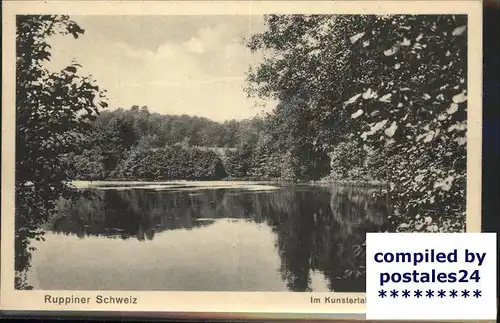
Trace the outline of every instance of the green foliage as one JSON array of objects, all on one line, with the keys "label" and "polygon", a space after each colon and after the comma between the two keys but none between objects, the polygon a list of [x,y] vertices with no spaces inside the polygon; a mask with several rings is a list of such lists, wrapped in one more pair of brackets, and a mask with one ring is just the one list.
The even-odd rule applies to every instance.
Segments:
[{"label": "green foliage", "polygon": [[15,268],[18,273],[15,284],[17,288],[30,288],[23,281],[24,273],[28,267],[30,256],[29,243],[31,239],[43,239],[43,232],[39,226],[48,219],[53,210],[55,202],[59,196],[71,197],[72,193],[66,183],[70,178],[69,166],[63,156],[71,152],[77,152],[86,147],[87,143],[86,136],[90,128],[90,122],[94,119],[98,109],[106,107],[104,93],[90,78],[76,74],[80,65],[74,62],[59,72],[50,72],[43,66],[44,62],[50,60],[51,54],[47,38],[56,34],[69,35],[78,38],[84,31],[66,16],[28,16],[17,16],[16,27],[16,49],[17,53],[16,68],[16,163],[15,181],[16,189],[15,253],[16,257]]}]

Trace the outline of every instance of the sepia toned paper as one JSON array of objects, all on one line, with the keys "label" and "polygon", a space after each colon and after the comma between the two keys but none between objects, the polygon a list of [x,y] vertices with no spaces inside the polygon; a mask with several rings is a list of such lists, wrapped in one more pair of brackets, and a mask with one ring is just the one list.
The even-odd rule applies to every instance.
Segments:
[{"label": "sepia toned paper", "polygon": [[[44,281],[45,286],[56,286],[48,289],[16,290],[14,283],[15,204],[16,68],[16,16],[56,14],[94,23],[94,31],[104,28],[112,28],[117,38],[127,39],[127,30],[120,31],[116,26],[129,24],[141,31],[135,35],[138,43],[146,43],[149,36],[145,23],[142,31],[140,22],[150,21],[202,21],[191,31],[185,23],[175,26],[186,41],[195,39],[205,20],[216,19],[239,28],[247,22],[246,36],[255,33],[264,15],[272,14],[371,15],[467,15],[467,137],[466,218],[467,232],[479,232],[481,227],[481,139],[482,3],[478,1],[294,1],[287,2],[277,1],[179,1],[175,2],[113,1],[5,1],[3,5],[2,146],[2,189],[1,310],[92,311],[168,312],[204,312],[320,314],[365,314],[364,293],[324,291],[294,291],[283,283],[282,289],[269,286],[270,291],[262,291],[264,279],[259,272],[268,272],[267,266],[274,261],[258,256],[259,248],[251,240],[269,238],[262,232],[268,229],[243,228],[243,224],[233,230],[229,220],[218,237],[199,235],[199,244],[190,237],[188,247],[197,256],[203,255],[202,248],[210,252],[210,242],[214,243],[216,250],[226,250],[227,267],[219,264],[217,259],[204,258],[203,263],[186,256],[171,256],[174,261],[187,261],[164,270],[166,274],[181,280],[170,279],[169,283],[176,286],[168,290],[156,290],[154,277],[161,277],[162,265],[168,264],[169,254],[181,239],[189,239],[181,235],[163,239],[165,254],[148,274],[148,267],[156,263],[145,254],[128,256],[144,260],[133,263],[129,273],[125,267],[115,272],[103,250],[108,250],[109,259],[122,259],[127,256],[126,250],[146,252],[147,248],[137,243],[122,248],[113,256],[115,242],[93,242],[82,247],[82,241],[95,241],[61,234],[49,246],[57,249],[48,250],[40,241],[38,251],[45,250],[44,258],[35,258],[46,269],[31,267]],[[121,83],[124,93],[111,103],[127,109],[134,104],[142,105],[145,100],[152,113],[179,115],[184,113],[223,122],[232,118],[249,118],[261,112],[258,108],[251,108],[251,102],[237,113],[230,106],[242,106],[248,102],[238,96],[232,96],[232,86],[244,78],[222,80],[226,87],[216,87],[217,79],[197,79],[197,69],[208,68],[215,76],[218,68],[207,60],[199,66],[190,65],[190,59],[177,54],[176,58],[193,78],[177,78],[173,66],[171,79],[167,68],[152,97],[142,82],[141,73],[153,73],[156,69],[141,70],[130,65],[124,67],[128,72],[112,70],[131,63],[121,57],[109,58],[108,63],[102,64],[97,61],[92,66],[106,72],[108,83],[114,91],[120,90]],[[79,266],[78,261],[91,254],[90,247],[103,257],[102,262],[95,259],[85,264],[87,270],[101,268],[112,286],[149,286],[148,290],[117,288],[113,290],[85,287],[106,284],[96,272],[93,282],[80,282],[80,277],[90,277],[81,271],[73,278],[71,270]],[[236,64],[258,64],[262,61],[246,61],[251,56],[242,56],[242,62],[231,64],[232,55],[239,54],[243,47],[220,48],[220,52],[225,51],[227,65],[218,63],[229,70],[242,67]],[[79,51],[93,52],[79,43],[79,39],[66,43],[81,46],[79,50],[61,47],[53,48],[54,61],[68,57]],[[118,49],[122,53],[131,48],[145,61],[153,62],[157,54],[153,49],[151,58],[145,54],[148,50],[138,46]],[[85,45],[107,50],[115,44],[96,41],[87,38]],[[127,299],[127,303],[115,304],[96,303],[97,298],[101,299],[109,297]],[[178,100],[172,100],[169,107],[160,108],[161,94],[167,96],[170,91]],[[69,304],[59,306],[46,298],[70,298]],[[114,71],[117,75],[138,76],[135,80],[113,80]],[[244,185],[243,189],[266,190],[253,181]],[[193,41],[191,49],[201,55],[206,52]],[[48,267],[67,274],[59,276],[50,274]],[[210,272],[213,268],[232,268],[226,272]],[[276,103],[268,102],[267,112],[271,112]],[[56,287],[62,285],[75,287],[61,290]],[[255,253],[255,262],[245,246]],[[234,286],[245,286],[246,290],[238,290]],[[203,286],[204,291],[196,291],[196,286]],[[158,241],[158,236],[144,243]],[[240,253],[230,248],[242,248]],[[249,276],[257,283],[251,285]],[[225,286],[233,278],[233,285]],[[181,186],[175,190],[181,191],[186,188]],[[226,182],[230,189],[233,182]]]}]

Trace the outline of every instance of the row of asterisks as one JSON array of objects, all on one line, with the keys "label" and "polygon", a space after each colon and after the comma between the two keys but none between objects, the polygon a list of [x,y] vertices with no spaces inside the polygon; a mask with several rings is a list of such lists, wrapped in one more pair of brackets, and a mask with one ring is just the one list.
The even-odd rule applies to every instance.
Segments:
[{"label": "row of asterisks", "polygon": [[[444,289],[434,291],[430,289],[425,291],[423,291],[418,289],[413,292],[413,297],[419,298],[424,297],[430,298],[437,297],[441,298],[448,297],[454,298],[459,297],[465,298],[472,297],[478,298],[482,296],[481,291],[477,289],[471,292],[472,291],[466,290],[458,291],[454,289],[448,291],[448,295]],[[411,291],[406,289],[401,291],[400,295],[398,290],[394,290],[388,291],[381,289],[383,290],[379,290],[378,296],[382,298],[389,297],[395,298],[400,297],[408,298],[412,296]]]}]

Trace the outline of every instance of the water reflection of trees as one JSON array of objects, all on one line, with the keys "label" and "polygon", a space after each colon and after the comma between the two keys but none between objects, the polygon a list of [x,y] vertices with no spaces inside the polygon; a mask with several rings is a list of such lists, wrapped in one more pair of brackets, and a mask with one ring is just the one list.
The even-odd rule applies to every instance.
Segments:
[{"label": "water reflection of trees", "polygon": [[311,270],[322,272],[328,280],[330,289],[341,292],[365,291],[365,275],[344,274],[351,272],[364,265],[364,254],[360,254],[357,250],[365,241],[365,232],[381,231],[386,223],[387,204],[383,201],[375,201],[371,199],[367,190],[348,188],[307,188],[298,186],[274,191],[256,192],[219,189],[193,192],[180,191],[116,190],[99,190],[93,199],[82,199],[74,201],[60,201],[58,216],[52,221],[52,230],[65,234],[75,234],[82,238],[86,236],[101,236],[124,239],[153,240],[155,233],[168,230],[184,229],[189,230],[213,224],[218,218],[239,218],[268,224],[276,235],[276,247],[281,260],[280,275],[291,291],[311,291]]}]

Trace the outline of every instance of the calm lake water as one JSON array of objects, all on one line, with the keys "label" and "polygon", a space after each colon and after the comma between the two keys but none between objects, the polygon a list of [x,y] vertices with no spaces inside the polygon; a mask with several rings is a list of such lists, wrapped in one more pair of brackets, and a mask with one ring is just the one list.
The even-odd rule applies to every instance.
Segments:
[{"label": "calm lake water", "polygon": [[80,188],[94,194],[91,200],[82,198],[75,201],[62,201],[46,235],[46,241],[35,244],[29,281],[36,289],[57,290],[128,290],[227,291],[324,291],[353,292],[365,290],[365,277],[356,273],[364,263],[364,253],[360,252],[359,245],[365,241],[365,233],[383,230],[389,206],[383,201],[375,201],[371,196],[374,190],[300,185],[280,187],[261,183],[240,182],[124,183],[96,183],[77,183]]}]

